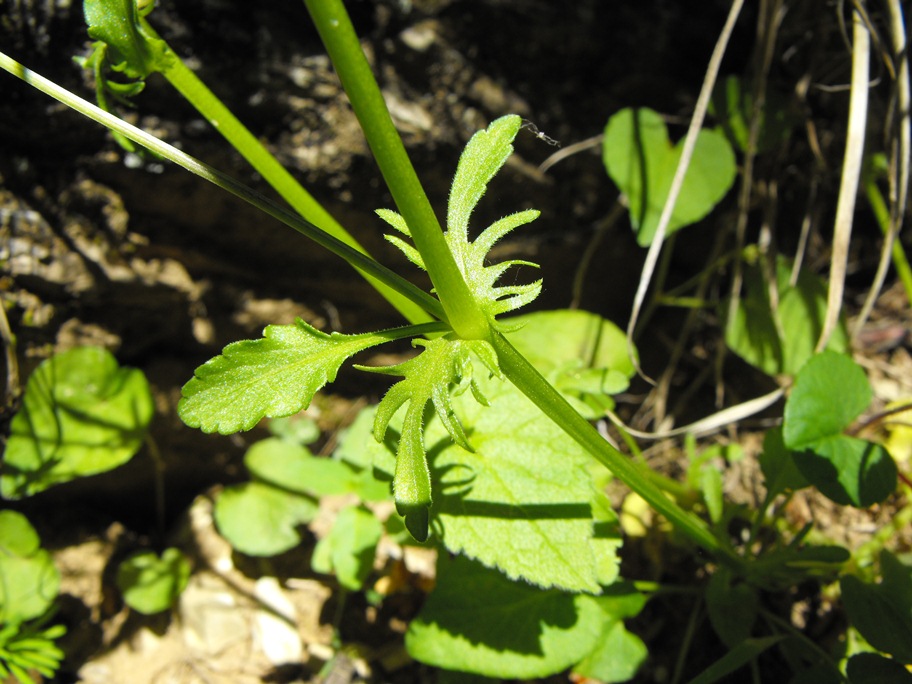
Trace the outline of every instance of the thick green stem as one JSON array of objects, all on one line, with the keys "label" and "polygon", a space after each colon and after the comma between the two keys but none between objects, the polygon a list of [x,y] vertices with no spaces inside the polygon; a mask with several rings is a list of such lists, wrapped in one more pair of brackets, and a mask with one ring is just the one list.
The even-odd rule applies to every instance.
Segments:
[{"label": "thick green stem", "polygon": [[354,267],[415,303],[433,316],[446,322],[446,317],[439,301],[394,272],[297,215],[292,213],[238,181],[90,103],[27,68],[0,52],[0,68],[8,72],[78,112],[189,171],[215,184],[277,219],[339,256]]},{"label": "thick green stem", "polygon": [[341,0],[304,0],[365,134],[367,140],[399,211],[406,221],[416,247],[421,255],[437,294],[455,332],[464,339],[484,339],[490,335],[490,323],[477,305],[447,245],[438,220],[415,172],[390,116],[380,90],[367,62],[349,17]]},{"label": "thick green stem", "polygon": [[715,536],[702,520],[684,510],[662,492],[641,469],[637,464],[613,448],[586,419],[582,417],[544,377],[499,333],[492,335],[492,342],[497,352],[501,370],[511,382],[572,438],[673,524],[675,528],[722,562],[735,567],[741,566],[741,560]]},{"label": "thick green stem", "polygon": [[[168,46],[171,59],[167,60],[169,66],[161,73],[263,177],[290,206],[308,221],[359,252],[369,255],[353,236],[344,229],[321,204],[308,193],[261,143],[180,59]],[[427,322],[430,318],[423,309],[369,274],[359,269],[360,274],[409,321],[414,323]],[[161,40],[145,20],[141,19],[144,30],[157,39]]]}]

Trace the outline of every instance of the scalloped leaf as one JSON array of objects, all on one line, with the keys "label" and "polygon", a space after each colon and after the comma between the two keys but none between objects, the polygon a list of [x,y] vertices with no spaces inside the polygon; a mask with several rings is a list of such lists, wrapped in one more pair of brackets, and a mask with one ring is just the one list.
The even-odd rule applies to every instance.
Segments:
[{"label": "scalloped leaf", "polygon": [[[484,408],[464,395],[452,399],[466,432],[472,436],[474,453],[456,446],[436,415],[429,419],[425,435],[434,481],[431,512],[434,531],[448,551],[467,555],[485,565],[498,568],[510,578],[524,580],[539,586],[597,593],[617,578],[619,538],[616,516],[593,482],[589,461],[581,449],[510,384],[493,378],[477,381],[491,405]],[[395,439],[379,444],[367,434],[368,415],[352,424],[340,447],[340,457],[362,464],[372,458],[375,472],[389,478],[396,468]],[[390,424],[391,435],[401,424],[401,413]]]},{"label": "scalloped leaf", "polygon": [[221,354],[196,369],[194,378],[184,385],[177,412],[188,426],[200,428],[203,432],[227,434],[251,429],[262,419],[288,416],[306,408],[317,391],[334,380],[339,368],[350,356],[391,339],[390,335],[382,332],[357,335],[327,334],[298,319],[294,325],[267,325],[262,339],[235,342],[226,346]]},{"label": "scalloped leaf", "polygon": [[406,646],[410,655],[420,661],[442,668],[507,679],[531,679],[555,674],[577,662],[593,650],[600,639],[605,622],[605,614],[593,597],[552,590],[544,591],[521,582],[512,582],[501,574],[461,557],[451,558],[442,553],[438,558],[436,586],[406,633]]},{"label": "scalloped leaf", "polygon": [[302,540],[297,528],[309,522],[316,516],[318,506],[313,498],[282,490],[263,482],[253,481],[229,487],[222,491],[215,503],[214,516],[219,532],[238,551],[251,556],[270,556],[277,555],[297,546]]}]

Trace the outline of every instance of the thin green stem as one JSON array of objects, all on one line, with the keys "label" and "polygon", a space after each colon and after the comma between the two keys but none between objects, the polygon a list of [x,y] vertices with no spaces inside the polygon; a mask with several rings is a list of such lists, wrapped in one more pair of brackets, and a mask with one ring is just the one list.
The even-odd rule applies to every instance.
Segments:
[{"label": "thin green stem", "polygon": [[[891,229],[890,213],[879,187],[874,179],[869,178],[863,183],[866,196],[877,221],[884,235],[888,236]],[[908,301],[912,304],[912,269],[907,256],[899,239],[895,239],[892,244],[892,260],[898,277],[902,283]]]},{"label": "thin green stem", "polygon": [[341,0],[304,0],[363,130],[367,140],[399,211],[406,221],[417,250],[421,255],[437,294],[455,332],[464,339],[487,339],[491,334],[488,320],[477,305],[446,242],[438,220],[417,176],[387,109],[381,92],[367,62],[349,17]]},{"label": "thin green stem", "polygon": [[[310,195],[262,144],[197,76],[183,63],[177,54],[167,47],[170,59],[165,60],[169,66],[161,73],[253,167],[264,179],[297,212],[305,219],[354,249],[369,256],[364,247],[336,221],[334,217],[314,198]],[[421,307],[369,274],[358,269],[362,276],[408,320],[414,323],[429,321],[430,317]],[[146,32],[156,39],[161,40],[145,19],[140,19]]]},{"label": "thin green stem", "polygon": [[586,419],[582,417],[544,377],[499,333],[492,335],[492,342],[497,352],[501,369],[508,379],[562,429],[656,510],[667,518],[675,528],[722,562],[736,569],[741,568],[741,559],[718,539],[701,519],[683,509],[658,488],[636,462],[629,459],[611,446]]},{"label": "thin green stem", "polygon": [[381,282],[441,320],[446,321],[446,315],[438,300],[384,266],[238,181],[90,103],[27,68],[0,51],[0,68],[8,72],[78,112],[202,178],[217,185],[294,229],[342,258],[354,267]]}]

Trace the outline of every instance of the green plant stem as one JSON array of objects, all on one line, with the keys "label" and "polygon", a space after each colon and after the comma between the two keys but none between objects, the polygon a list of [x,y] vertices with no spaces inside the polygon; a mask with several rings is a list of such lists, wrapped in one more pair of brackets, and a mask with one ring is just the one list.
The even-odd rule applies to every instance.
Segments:
[{"label": "green plant stem", "polygon": [[612,447],[586,419],[582,417],[544,377],[499,333],[492,335],[492,342],[497,352],[501,369],[508,379],[562,429],[656,510],[667,518],[675,528],[719,560],[735,569],[740,569],[743,561],[718,539],[701,519],[681,508],[655,485],[649,475],[643,472],[641,467]]},{"label": "green plant stem", "polygon": [[440,301],[455,332],[464,339],[487,339],[491,333],[490,324],[476,303],[446,242],[438,220],[417,176],[387,109],[381,92],[367,62],[349,17],[341,0],[304,0],[364,132],[366,138],[399,211],[405,220],[415,245],[423,260]]},{"label": "green plant stem", "polygon": [[369,275],[418,305],[434,317],[446,322],[447,317],[439,301],[401,276],[321,229],[312,223],[291,212],[240,182],[90,103],[27,68],[0,51],[0,68],[6,71],[85,116],[124,136],[143,147],[218,186],[263,211],[337,255],[357,269]]},{"label": "green plant stem", "polygon": [[[354,249],[369,256],[367,252],[350,233],[345,230],[323,206],[306,191],[263,145],[234,115],[204,83],[185,65],[177,54],[168,46],[168,68],[161,72],[169,82],[253,167],[286,202],[305,219]],[[427,322],[431,318],[421,307],[369,274],[355,267],[363,277],[408,320],[414,323]],[[144,18],[140,20],[144,29],[155,39],[162,40]]]},{"label": "green plant stem", "polygon": [[[867,178],[864,185],[865,194],[877,221],[884,235],[888,236],[891,229],[891,223],[889,210],[879,187],[873,178]],[[912,303],[912,269],[907,256],[899,239],[895,239],[892,244],[892,260],[898,276],[903,285],[908,302]]]}]

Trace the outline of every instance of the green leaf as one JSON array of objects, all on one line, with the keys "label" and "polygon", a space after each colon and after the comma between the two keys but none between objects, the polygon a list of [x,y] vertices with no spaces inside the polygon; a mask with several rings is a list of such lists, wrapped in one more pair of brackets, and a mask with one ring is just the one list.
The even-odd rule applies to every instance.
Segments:
[{"label": "green leaf", "polygon": [[326,334],[298,319],[294,325],[272,325],[265,327],[263,339],[234,342],[225,347],[221,355],[212,359],[196,369],[195,376],[183,387],[177,413],[188,426],[201,428],[203,432],[227,434],[251,429],[264,417],[271,418],[289,416],[307,407],[317,391],[335,378],[339,368],[351,355],[391,339],[390,333],[371,333],[358,335]]},{"label": "green leaf", "polygon": [[281,490],[267,484],[255,481],[226,488],[219,496],[215,505],[215,520],[220,533],[240,552],[253,556],[270,556],[282,553],[298,545],[302,541],[296,528],[313,520],[318,507],[313,499],[294,493]]},{"label": "green leaf", "polygon": [[737,582],[729,571],[721,567],[710,577],[705,596],[709,618],[714,630],[721,641],[731,648],[745,641],[750,637],[757,615],[759,596],[754,588],[742,582]]},{"label": "green leaf", "polygon": [[596,600],[591,597],[552,590],[543,591],[523,583],[512,582],[501,574],[461,557],[449,558],[442,553],[438,559],[437,583],[418,616],[410,624],[406,637],[406,646],[411,656],[432,666],[506,679],[524,679],[549,676],[571,666],[594,649],[605,618]]},{"label": "green leaf", "polygon": [[876,653],[859,653],[848,659],[846,666],[846,673],[851,684],[912,684],[912,673],[900,663]]},{"label": "green leaf", "polygon": [[627,353],[626,336],[617,326],[595,314],[579,310],[559,310],[533,313],[506,319],[505,325],[515,329],[505,335],[536,369],[591,419],[603,416],[605,409],[612,409],[614,405],[609,395],[626,391],[635,369]]},{"label": "green leaf", "polygon": [[[542,283],[541,279],[527,284],[496,285],[507,270],[515,266],[527,266],[537,268],[536,264],[521,260],[514,260],[488,265],[488,254],[493,246],[511,231],[536,219],[539,215],[538,211],[526,210],[503,217],[482,231],[474,242],[469,241],[469,219],[475,207],[485,192],[488,184],[513,151],[512,142],[521,126],[521,119],[515,115],[508,115],[495,120],[484,130],[473,135],[460,158],[449,195],[446,238],[447,244],[477,305],[492,321],[497,315],[518,309],[532,301],[540,294]],[[422,269],[427,269],[418,251],[397,235],[387,235],[386,239],[401,249],[407,258]],[[402,216],[389,210],[378,210],[378,215],[402,235],[410,236],[411,232]]]},{"label": "green leaf", "polygon": [[174,603],[186,586],[191,572],[190,563],[177,548],[167,548],[160,557],[151,551],[138,552],[118,565],[117,583],[126,604],[139,613],[150,615],[169,609]]},{"label": "green leaf", "polygon": [[319,426],[315,420],[305,415],[299,414],[280,418],[276,418],[269,421],[269,431],[275,436],[291,442],[303,445],[310,445],[319,439],[321,432]]},{"label": "green leaf", "polygon": [[795,463],[802,475],[834,502],[844,505],[868,506],[883,500],[896,487],[896,466],[888,452],[881,445],[841,434],[843,430],[870,404],[872,392],[863,370],[848,357],[834,352],[823,352],[810,360],[797,375],[795,384],[785,406],[783,432],[785,446],[800,452],[795,454]]},{"label": "green leaf", "polygon": [[912,579],[912,569],[885,550],[881,555],[881,572],[883,578],[881,584],[868,584],[852,576],[843,576],[840,581],[843,603],[852,624],[873,647],[892,656],[897,660],[907,665],[912,664]]},{"label": "green leaf", "polygon": [[639,637],[627,631],[622,620],[638,615],[646,603],[646,597],[637,591],[629,582],[618,582],[607,589],[604,595],[590,599],[597,604],[603,615],[603,624],[600,630],[601,635],[595,648],[573,668],[574,675],[609,684],[616,682],[625,682],[633,678],[648,655],[647,647]]},{"label": "green leaf", "polygon": [[549,420],[543,420],[539,409],[510,384],[492,378],[481,386],[491,405],[483,408],[460,397],[453,403],[472,435],[474,452],[469,452],[445,440],[438,423],[430,423],[425,437],[432,453],[436,453],[433,464],[441,492],[434,511],[442,532],[442,542],[452,553],[463,553],[489,566],[496,566],[513,579],[520,578],[543,587],[558,587],[574,591],[599,592],[603,563],[617,564],[614,552],[620,543],[617,533],[607,546],[592,544],[597,530],[592,518],[594,493],[588,458],[582,449]]},{"label": "green leaf", "polygon": [[696,678],[690,680],[689,684],[713,684],[722,680],[725,676],[734,672],[757,658],[764,652],[784,639],[784,634],[761,638],[754,638],[743,641],[732,648]]},{"label": "green leaf", "polygon": [[35,530],[24,515],[10,510],[1,510],[0,515],[0,625],[17,624],[39,617],[47,612],[59,593],[60,577],[49,553],[40,547],[40,540]]},{"label": "green leaf", "polygon": [[359,474],[342,462],[327,458],[313,456],[307,448],[276,438],[270,438],[254,443],[246,452],[244,460],[246,466],[256,479],[281,489],[317,497],[321,496],[345,494],[355,492],[358,488]]},{"label": "green leaf", "polygon": [[[651,243],[681,155],[683,142],[672,147],[665,124],[659,114],[649,109],[623,109],[608,119],[603,140],[603,161],[609,176],[627,198],[631,221],[641,247]],[[692,159],[667,230],[666,236],[705,217],[730,189],[736,174],[735,158],[729,143],[721,131],[703,130],[698,136]]]},{"label": "green leaf", "polygon": [[423,353],[398,365],[383,367],[355,366],[362,370],[405,377],[401,381],[392,386],[378,406],[373,431],[376,441],[382,442],[393,417],[404,404],[408,404],[403,421],[396,454],[396,464],[393,479],[393,492],[397,509],[406,519],[406,525],[418,541],[427,540],[427,509],[432,501],[430,473],[427,462],[423,431],[427,404],[432,404],[438,418],[452,440],[466,449],[470,449],[464,430],[453,409],[451,398],[451,385],[456,384],[455,393],[460,393],[471,387],[476,400],[485,401],[473,380],[472,352],[479,356],[493,373],[497,370],[496,356],[488,343],[481,340],[468,341],[445,338],[437,338],[430,340],[414,340],[415,344],[424,347]]},{"label": "green leaf", "polygon": [[[790,283],[791,263],[781,255],[776,261],[775,283],[769,283],[759,259],[749,253],[744,270],[744,284],[742,296],[734,315],[728,319],[726,330],[726,343],[732,351],[749,363],[771,376],[781,374],[795,375],[812,356],[821,333],[826,310],[827,290],[825,282],[815,274],[801,270],[793,287]],[[827,350],[844,353],[848,347],[848,334],[845,321],[841,319],[827,345]],[[770,287],[775,287],[777,302],[775,309],[770,299]]]},{"label": "green leaf", "polygon": [[486,130],[475,133],[466,146],[460,158],[450,191],[447,216],[447,229],[452,239],[457,237],[462,244],[468,244],[468,227],[471,214],[485,192],[488,184],[502,167],[513,151],[512,143],[522,124],[521,118],[515,115],[509,115],[500,118],[491,123]]},{"label": "green leaf", "polygon": [[795,454],[795,463],[800,472],[828,498],[841,505],[852,505],[858,507],[867,507],[882,501],[897,488],[897,471],[895,463],[889,453],[881,445],[861,439],[840,435],[815,441],[810,449]]},{"label": "green leaf", "polygon": [[819,440],[841,434],[870,404],[873,394],[863,369],[848,356],[832,352],[823,352],[810,359],[797,375],[794,386],[786,404],[784,414],[783,437],[787,447],[796,450],[810,447]]},{"label": "green leaf", "polygon": [[0,491],[4,497],[14,499],[25,497],[79,477],[105,472],[128,461],[141,446],[154,411],[152,396],[146,379],[140,370],[120,368],[112,355],[102,348],[82,347],[59,354],[43,362],[29,378],[21,408],[12,421],[0,477]]},{"label": "green leaf", "polygon": [[[710,104],[710,112],[720,121],[727,136],[742,151],[747,152],[750,134],[750,125],[754,106],[752,92],[752,84],[737,76],[730,76],[716,85]],[[789,108],[788,95],[777,90],[767,89],[763,109],[759,112],[760,125],[756,151],[762,153],[770,150],[786,141],[798,120]]]},{"label": "green leaf", "polygon": [[362,507],[348,507],[341,511],[328,535],[319,541],[315,547],[312,559],[312,567],[314,571],[327,574],[334,573],[340,584],[347,589],[354,591],[360,590],[372,569],[377,545],[382,535],[383,526],[372,512]]},{"label": "green leaf", "polygon": [[759,458],[760,467],[764,475],[766,489],[770,498],[789,491],[796,491],[810,485],[809,481],[801,473],[796,464],[794,453],[784,445],[781,426],[767,431],[764,437],[763,450]]},{"label": "green leaf", "polygon": [[90,36],[107,44],[109,57],[113,68],[131,78],[145,78],[153,72],[167,70],[173,58],[164,42],[150,31],[141,19],[137,7],[136,0],[85,0],[84,5],[85,18]]},{"label": "green leaf", "polygon": [[[593,488],[589,460],[583,451],[510,384],[493,378],[477,380],[490,404],[485,408],[464,395],[453,398],[453,405],[472,440],[473,452],[454,444],[436,416],[429,421],[424,436],[432,462],[434,477],[434,525],[449,552],[464,554],[488,566],[496,567],[514,579],[522,579],[540,586],[599,593],[601,583],[612,581],[616,574],[620,541],[615,514],[603,505],[604,495]],[[377,445],[370,447],[376,469],[390,474],[396,466],[389,446]]]}]

